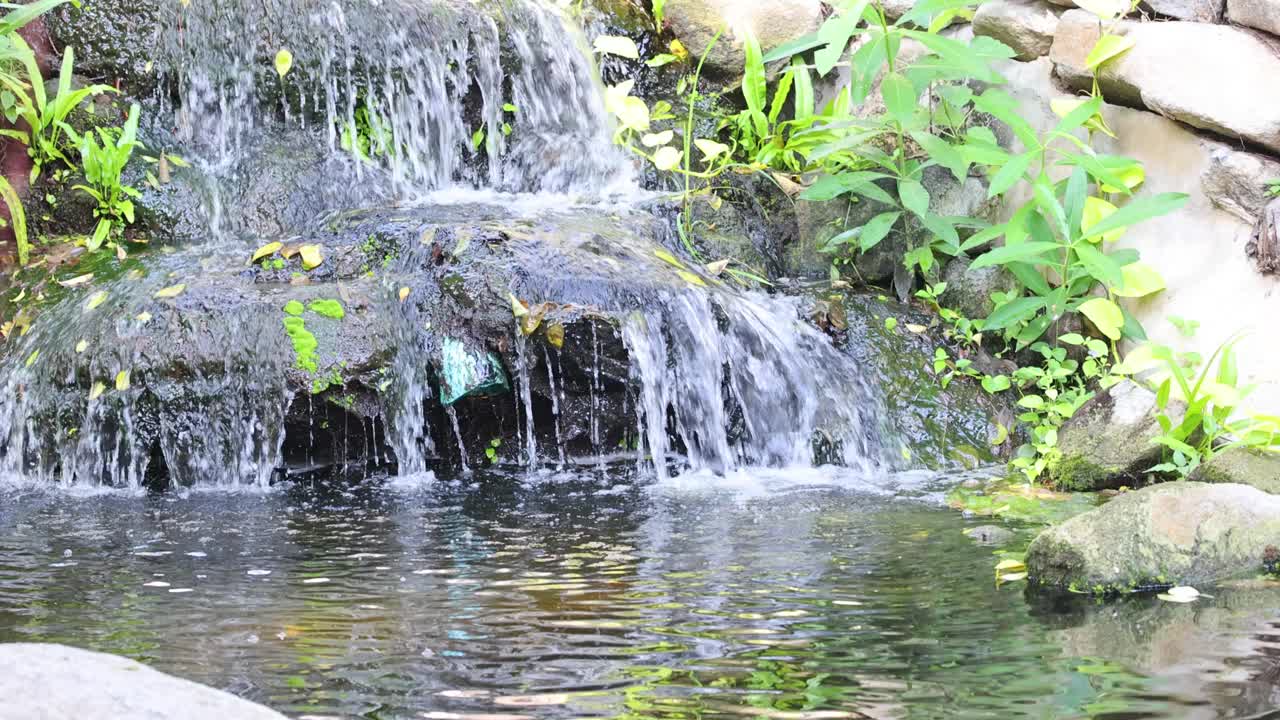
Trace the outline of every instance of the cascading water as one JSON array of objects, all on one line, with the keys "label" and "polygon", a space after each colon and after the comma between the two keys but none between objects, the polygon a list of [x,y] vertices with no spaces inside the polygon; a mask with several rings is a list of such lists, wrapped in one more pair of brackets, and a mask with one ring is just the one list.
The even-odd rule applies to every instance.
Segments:
[{"label": "cascading water", "polygon": [[[589,458],[602,464],[620,448],[663,477],[678,468],[724,472],[746,466],[838,462],[872,474],[883,466],[878,407],[855,362],[805,321],[796,301],[681,280],[653,251],[672,244],[635,182],[634,169],[612,145],[599,80],[582,34],[558,8],[538,0],[332,0],[232,0],[164,4],[158,67],[168,89],[151,111],[173,114],[179,153],[198,162],[217,189],[208,200],[211,230],[205,243],[136,262],[129,274],[55,306],[11,349],[0,408],[1,472],[47,482],[140,487],[160,472],[177,485],[267,485],[296,445],[297,464],[315,468],[326,442],[335,465],[348,462],[353,423],[371,459],[389,448],[402,475],[425,476],[457,448],[465,470],[468,448],[494,452],[476,424],[511,440],[502,446],[507,460],[532,468]],[[281,327],[285,300],[304,290],[306,302],[331,296],[363,314],[344,323],[374,322],[366,355],[308,371]],[[326,165],[297,190],[311,199],[301,208],[272,207],[279,219],[271,233],[240,224],[240,218],[276,201],[251,196],[262,137],[286,136],[274,156],[302,154],[308,143],[324,146]],[[528,337],[506,309],[520,293],[537,293],[570,316],[586,307],[593,320],[553,344]],[[243,266],[255,247],[276,240],[320,243],[332,257],[315,273]],[[442,364],[461,358],[510,396],[480,400],[480,409],[444,396]],[[383,225],[369,229],[341,213],[356,205],[381,214]],[[193,286],[177,299],[157,300],[156,291],[185,279]],[[290,51],[293,68],[281,77],[271,65],[280,50]],[[392,226],[389,250],[374,258],[382,226]],[[655,277],[647,291],[615,287]],[[485,285],[495,266],[511,277]],[[329,377],[351,370],[334,391]],[[632,430],[613,434],[620,416]],[[498,338],[475,327],[501,327]]]}]

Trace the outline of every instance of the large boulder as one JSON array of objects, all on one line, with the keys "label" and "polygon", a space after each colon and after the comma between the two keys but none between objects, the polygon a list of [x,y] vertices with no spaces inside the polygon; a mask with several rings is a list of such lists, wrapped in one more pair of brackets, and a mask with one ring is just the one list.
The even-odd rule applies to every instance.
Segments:
[{"label": "large boulder", "polygon": [[157,0],[96,0],[75,5],[67,4],[50,12],[45,18],[45,24],[57,47],[75,49],[77,71],[96,81],[118,86],[133,94],[144,95],[156,85],[155,51],[168,29],[163,27],[161,5]]},{"label": "large boulder", "polygon": [[1249,485],[1272,494],[1280,495],[1280,454],[1253,450],[1244,448],[1237,448],[1216,455],[1198,468],[1193,479],[1206,482],[1222,482]]},{"label": "large boulder", "polygon": [[942,306],[955,310],[965,317],[972,319],[986,318],[995,310],[995,304],[992,295],[997,292],[1010,292],[1018,287],[1017,279],[1006,269],[998,266],[990,266],[975,270],[970,268],[972,261],[962,256],[950,260],[944,268],[942,279],[947,285],[940,299]]},{"label": "large boulder", "polygon": [[991,37],[1004,43],[1016,52],[1018,60],[1029,61],[1048,54],[1063,10],[1040,0],[992,0],[979,5],[972,21],[974,35]]},{"label": "large boulder", "polygon": [[1227,0],[1227,16],[1232,23],[1250,27],[1265,31],[1274,35],[1280,35],[1280,3],[1276,0]]},{"label": "large boulder", "polygon": [[818,0],[778,0],[770,2],[744,3],[733,0],[667,0],[664,11],[665,20],[672,31],[694,57],[700,58],[706,53],[706,70],[716,75],[730,77],[742,74],[745,64],[744,39],[748,31],[754,34],[765,53],[790,41],[816,31],[823,21],[823,3]]},{"label": "large boulder", "polygon": [[53,644],[15,643],[0,645],[0,693],[5,699],[1,717],[28,720],[169,720],[180,717],[186,720],[285,720],[285,716],[264,707],[219,690],[168,675],[126,658]]},{"label": "large boulder", "polygon": [[1280,497],[1243,485],[1181,482],[1159,485],[1121,495],[1102,506],[1043,532],[1029,547],[1026,562],[1031,577],[1040,584],[1087,591],[1120,591],[1174,585],[1211,583],[1261,572],[1265,548],[1280,543]]},{"label": "large boulder", "polygon": [[1160,447],[1152,441],[1162,433],[1157,417],[1156,394],[1135,383],[1121,382],[1087,402],[1059,431],[1058,446],[1063,456],[1051,471],[1053,482],[1061,490],[1088,491],[1134,483],[1151,467],[1159,463]]},{"label": "large boulder", "polygon": [[[1108,101],[1138,108],[1145,108],[1193,126],[1280,152],[1280,57],[1269,44],[1245,29],[1191,22],[1141,22],[1123,21],[1114,30],[1134,41],[1134,48],[1104,65],[1097,80]],[[1102,33],[1102,25],[1093,14],[1075,9],[1063,15],[1050,53],[1058,75],[1075,89],[1088,89],[1094,81],[1085,60]]]}]

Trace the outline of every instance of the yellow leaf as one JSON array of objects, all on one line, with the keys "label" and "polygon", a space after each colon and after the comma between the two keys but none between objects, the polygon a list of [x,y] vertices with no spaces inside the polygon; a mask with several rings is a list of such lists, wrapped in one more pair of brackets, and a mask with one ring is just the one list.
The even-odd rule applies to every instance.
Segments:
[{"label": "yellow leaf", "polygon": [[118,391],[126,391],[130,386],[130,371],[126,370],[121,370],[115,377],[115,386]]},{"label": "yellow leaf", "polygon": [[528,315],[529,311],[526,305],[519,300],[514,294],[509,293],[509,298],[514,318],[521,318]]},{"label": "yellow leaf", "polygon": [[302,266],[304,270],[311,270],[323,264],[324,259],[320,245],[301,245],[298,250],[302,260]]},{"label": "yellow leaf", "polygon": [[74,350],[78,354],[82,354],[88,349],[89,345],[89,340],[82,340],[78,342]]},{"label": "yellow leaf", "polygon": [[185,290],[185,284],[178,284],[164,288],[157,292],[154,297],[158,299],[170,299],[175,298],[182,294]]},{"label": "yellow leaf", "polygon": [[278,51],[275,57],[274,64],[280,78],[283,79],[290,71],[293,65],[294,59],[290,50],[285,48]]},{"label": "yellow leaf", "polygon": [[25,367],[30,367],[35,363],[39,356],[40,352],[38,349],[32,352],[27,359],[25,363]]},{"label": "yellow leaf", "polygon": [[1122,267],[1123,285],[1119,288],[1112,289],[1115,295],[1122,297],[1141,298],[1162,291],[1167,287],[1161,275],[1152,267],[1144,263],[1137,262]]},{"label": "yellow leaf", "polygon": [[716,158],[728,152],[730,148],[726,145],[712,140],[699,138],[694,140],[694,144],[703,152],[703,161],[710,162]]},{"label": "yellow leaf", "polygon": [[1123,313],[1118,305],[1106,298],[1094,298],[1080,305],[1079,311],[1089,319],[1099,331],[1112,340],[1119,340],[1124,323]]},{"label": "yellow leaf", "polygon": [[923,333],[927,330],[926,326],[915,324],[906,324],[905,327],[907,329],[911,332],[917,334]]},{"label": "yellow leaf", "polygon": [[678,167],[682,159],[682,153],[674,147],[667,146],[658,150],[653,157],[653,162],[656,168],[661,171],[670,171]]},{"label": "yellow leaf", "polygon": [[1010,559],[1006,559],[999,562],[995,568],[997,572],[1006,571],[1019,571],[1025,569],[1025,564],[1021,561]]},{"label": "yellow leaf", "polygon": [[674,137],[674,132],[669,130],[661,133],[644,135],[641,139],[642,144],[646,147],[653,148],[666,145],[672,141]]},{"label": "yellow leaf", "polygon": [[565,336],[565,330],[562,324],[558,323],[546,325],[545,335],[548,341],[555,348],[560,349],[563,347]]},{"label": "yellow leaf", "polygon": [[647,104],[640,98],[630,96],[623,98],[616,114],[617,118],[624,128],[640,132],[647,131],[650,125],[650,113]]},{"label": "yellow leaf", "polygon": [[64,287],[69,288],[80,286],[89,282],[93,279],[94,275],[93,273],[88,273],[63,281],[58,281],[58,284]]},{"label": "yellow leaf", "polygon": [[689,52],[680,40],[674,38],[669,45],[669,50],[672,55],[674,55],[682,60],[687,60],[690,56]]},{"label": "yellow leaf", "polygon": [[407,287],[402,287],[399,291],[399,301],[402,303],[406,301],[410,294],[411,290]]},{"label": "yellow leaf", "polygon": [[259,248],[253,255],[250,261],[250,265],[264,258],[274,254],[284,248],[283,242],[273,242]]},{"label": "yellow leaf", "polygon": [[106,291],[100,291],[90,296],[84,307],[85,311],[90,311],[98,307],[107,299],[107,295]]},{"label": "yellow leaf", "polygon": [[148,323],[153,317],[149,312],[144,311],[136,316],[136,319],[139,323],[144,324]]},{"label": "yellow leaf", "polygon": [[285,246],[279,251],[282,257],[286,259],[291,259],[299,253],[301,245],[297,244],[291,244],[286,246]]},{"label": "yellow leaf", "polygon": [[719,276],[725,271],[731,262],[731,260],[726,259],[711,263],[706,266],[708,273],[714,276]]},{"label": "yellow leaf", "polygon": [[634,41],[630,38],[623,36],[600,36],[595,39],[594,44],[595,53],[608,54],[635,60],[639,60],[639,51]]},{"label": "yellow leaf", "polygon": [[689,284],[702,287],[707,287],[706,283],[703,279],[691,272],[687,271],[678,271],[678,275]]},{"label": "yellow leaf", "polygon": [[[1081,230],[1085,232],[1117,211],[1116,206],[1109,202],[1100,198],[1090,196],[1086,198],[1081,221]],[[1103,234],[1100,238],[1092,238],[1092,241],[1115,242],[1125,233],[1124,227],[1114,231]]]},{"label": "yellow leaf", "polygon": [[91,401],[96,399],[102,395],[105,392],[106,388],[105,384],[100,381],[94,383],[89,393],[88,399]]},{"label": "yellow leaf", "polygon": [[128,254],[122,245],[117,244],[115,248],[117,259],[122,262],[128,259]]},{"label": "yellow leaf", "polygon": [[687,270],[686,265],[669,252],[663,249],[657,249],[653,251],[654,255],[665,262],[681,270]]}]

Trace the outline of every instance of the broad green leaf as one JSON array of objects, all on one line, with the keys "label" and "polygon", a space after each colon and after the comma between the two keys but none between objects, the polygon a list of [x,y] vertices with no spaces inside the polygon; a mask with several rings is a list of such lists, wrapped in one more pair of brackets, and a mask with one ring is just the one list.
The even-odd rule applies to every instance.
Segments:
[{"label": "broad green leaf", "polygon": [[903,179],[898,181],[898,191],[903,207],[922,218],[927,216],[930,199],[928,191],[918,180],[910,179]]},{"label": "broad green leaf", "polygon": [[875,247],[887,236],[900,217],[902,213],[895,211],[880,214],[874,217],[863,226],[859,238],[859,248],[865,252]]},{"label": "broad green leaf", "polygon": [[862,18],[862,14],[869,0],[856,0],[851,6],[827,19],[819,29],[817,39],[825,45],[814,54],[814,64],[820,76],[826,76],[840,61]]},{"label": "broad green leaf", "polygon": [[1026,173],[1031,164],[1039,155],[1038,151],[1032,150],[1009,158],[1007,162],[999,169],[991,179],[988,191],[988,198],[994,198],[1002,194],[1024,179]]},{"label": "broad green leaf", "polygon": [[1095,71],[1104,63],[1122,54],[1135,46],[1135,42],[1131,37],[1108,34],[1104,34],[1095,45],[1086,58],[1086,68],[1091,71]]},{"label": "broad green leaf", "polygon": [[962,152],[943,139],[926,132],[919,131],[911,133],[911,137],[925,150],[931,160],[951,171],[957,181],[962,182],[967,178],[969,169],[970,161]]},{"label": "broad green leaf", "polygon": [[293,67],[294,61],[293,55],[289,49],[285,48],[278,51],[275,57],[274,64],[276,71],[281,79],[285,78]]},{"label": "broad green leaf", "polygon": [[762,137],[768,135],[768,124],[765,115],[767,100],[767,84],[765,67],[762,52],[756,36],[748,30],[743,40],[746,61],[741,86],[748,110],[755,124],[757,136]]},{"label": "broad green leaf", "polygon": [[796,121],[803,122],[813,117],[815,110],[815,94],[808,66],[801,59],[797,58],[792,61],[792,71],[794,75],[794,87],[793,96],[794,116]]},{"label": "broad green leaf", "polygon": [[892,117],[901,125],[909,125],[917,109],[917,95],[915,89],[910,80],[900,73],[889,73],[883,79],[881,85],[881,92],[886,108]]},{"label": "broad green leaf", "polygon": [[1105,298],[1093,298],[1081,304],[1078,310],[1088,318],[1100,332],[1112,340],[1119,340],[1122,335],[1121,331],[1124,324],[1124,317],[1120,307],[1110,300]]},{"label": "broad green leaf", "polygon": [[1052,242],[1029,241],[1011,245],[1007,245],[992,250],[980,256],[969,267],[974,270],[996,265],[1005,265],[1012,262],[1033,260],[1047,252],[1057,250],[1062,246]]},{"label": "broad green leaf", "polygon": [[1046,301],[1039,297],[1017,298],[998,307],[985,321],[983,325],[984,329],[989,331],[1000,330],[1023,321],[1031,317],[1046,305]]},{"label": "broad green leaf", "polygon": [[1095,225],[1091,226],[1085,233],[1086,238],[1104,236],[1112,231],[1130,226],[1148,219],[1168,214],[1181,208],[1187,201],[1189,196],[1182,193],[1164,193],[1156,196],[1135,199]]},{"label": "broad green leaf", "polygon": [[[1111,290],[1123,286],[1122,269],[1116,261],[1099,250],[1088,242],[1078,244],[1075,248],[1077,257],[1091,275]],[[1118,324],[1123,326],[1123,320]]]},{"label": "broad green leaf", "polygon": [[607,54],[634,60],[639,60],[639,52],[635,43],[631,38],[623,36],[601,36],[596,38],[593,44],[596,53]]},{"label": "broad green leaf", "polygon": [[1126,265],[1122,269],[1123,284],[1118,288],[1114,288],[1113,292],[1116,296],[1135,298],[1144,297],[1162,291],[1167,287],[1160,273],[1147,264],[1140,262]]}]

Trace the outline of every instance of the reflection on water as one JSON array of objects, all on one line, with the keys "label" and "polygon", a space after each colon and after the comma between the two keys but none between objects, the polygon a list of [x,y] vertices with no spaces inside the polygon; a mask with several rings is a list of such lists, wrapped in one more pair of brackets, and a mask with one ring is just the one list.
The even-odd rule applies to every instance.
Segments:
[{"label": "reflection on water", "polygon": [[830,474],[800,478],[819,488],[766,477],[750,492],[712,492],[713,479],[647,488],[624,477],[545,477],[534,483],[491,475],[408,490],[371,485],[341,492],[299,487],[273,494],[71,498],[9,489],[0,500],[0,640],[58,642],[128,655],[168,672],[229,690],[294,715],[333,718],[458,718],[483,714],[532,717],[1031,718],[1250,718],[1280,705],[1280,592],[1264,589],[1224,591],[1198,605],[1178,606],[1142,601],[1097,606],[1074,598],[1025,598],[1022,587],[992,585],[992,549],[977,546],[960,532],[971,524],[910,480],[892,497],[849,483],[833,488]]}]

